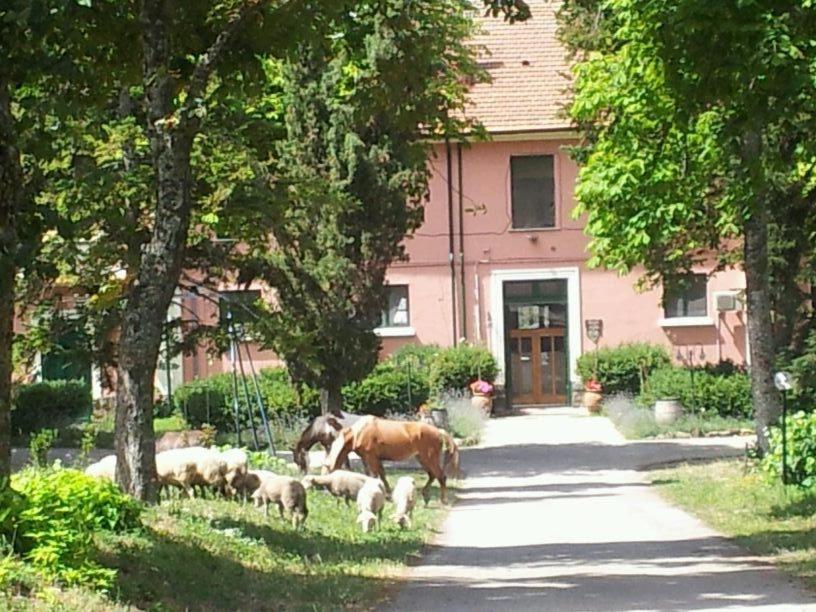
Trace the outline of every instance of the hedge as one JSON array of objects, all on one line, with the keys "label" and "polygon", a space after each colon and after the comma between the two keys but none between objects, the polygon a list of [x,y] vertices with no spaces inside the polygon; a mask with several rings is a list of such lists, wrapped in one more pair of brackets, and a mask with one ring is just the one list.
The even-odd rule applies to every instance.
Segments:
[{"label": "hedge", "polygon": [[577,359],[577,371],[585,383],[592,378],[600,382],[603,394],[628,393],[634,395],[640,394],[642,378],[647,377],[653,370],[670,365],[671,359],[667,349],[663,346],[646,343],[627,343],[614,347],[607,347],[583,354]]},{"label": "hedge", "polygon": [[[816,413],[799,411],[789,416],[786,424],[787,450],[786,455],[788,482],[804,488],[810,488],[816,485]],[[771,427],[769,433],[769,452],[761,459],[761,466],[766,472],[775,476],[781,476],[782,450],[782,436],[780,427]]]},{"label": "hedge", "polygon": [[716,368],[697,368],[693,369],[694,383],[692,390],[692,370],[688,368],[674,367],[666,367],[654,371],[648,378],[647,383],[639,399],[643,406],[652,406],[655,400],[663,398],[678,398],[688,413],[703,415],[716,415],[724,417],[751,418],[753,413],[749,376],[743,372],[722,373]]},{"label": "hedge", "polygon": [[427,374],[420,369],[416,370],[395,359],[390,359],[378,364],[371,373],[361,381],[347,385],[342,389],[344,408],[351,412],[382,416],[389,412],[402,413],[414,413],[421,404],[428,402],[430,391]]},{"label": "hedge", "polygon": [[429,375],[429,385],[432,393],[440,393],[447,390],[459,390],[466,389],[470,383],[480,378],[492,383],[498,372],[498,365],[493,355],[484,347],[463,344],[458,346],[441,350],[431,364]]},{"label": "hedge", "polygon": [[[186,417],[188,425],[195,428],[208,423],[220,431],[230,431],[234,429],[233,402],[233,374],[225,373],[189,382],[179,387],[174,394],[174,399]],[[277,414],[318,413],[319,409],[318,393],[304,386],[299,397],[284,368],[269,368],[259,371],[258,382],[263,400],[270,417]],[[242,427],[248,426],[247,407],[242,380],[239,376],[238,383],[239,416]],[[254,384],[250,377],[246,379],[251,400],[250,407],[256,423],[261,421],[257,412]]]},{"label": "hedge", "polygon": [[82,380],[56,380],[23,385],[15,389],[12,402],[11,425],[12,431],[18,434],[29,434],[44,428],[53,428],[68,424],[77,420],[90,418],[92,410],[92,395],[90,386]]}]

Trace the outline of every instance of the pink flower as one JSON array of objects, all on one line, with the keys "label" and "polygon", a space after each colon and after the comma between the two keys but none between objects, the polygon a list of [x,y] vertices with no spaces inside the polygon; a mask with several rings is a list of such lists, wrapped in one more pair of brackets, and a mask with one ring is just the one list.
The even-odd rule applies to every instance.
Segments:
[{"label": "pink flower", "polygon": [[602,388],[601,384],[597,380],[593,378],[586,381],[585,384],[585,390],[598,393],[601,392]]},{"label": "pink flower", "polygon": [[493,385],[486,381],[482,380],[475,380],[470,386],[472,392],[477,394],[488,395],[492,394],[494,388]]}]

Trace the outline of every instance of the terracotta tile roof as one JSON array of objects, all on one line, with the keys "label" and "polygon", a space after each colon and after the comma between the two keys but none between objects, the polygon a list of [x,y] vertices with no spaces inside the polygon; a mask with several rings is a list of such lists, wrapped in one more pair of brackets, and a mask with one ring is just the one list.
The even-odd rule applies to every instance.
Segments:
[{"label": "terracotta tile roof", "polygon": [[510,24],[499,18],[479,17],[484,32],[475,38],[475,42],[488,48],[489,54],[483,58],[483,64],[492,77],[492,83],[476,84],[471,92],[471,105],[468,112],[479,119],[490,133],[568,129],[570,125],[562,110],[566,101],[570,78],[566,53],[556,38],[556,14],[561,2],[550,0],[527,0],[533,15],[527,22]]}]

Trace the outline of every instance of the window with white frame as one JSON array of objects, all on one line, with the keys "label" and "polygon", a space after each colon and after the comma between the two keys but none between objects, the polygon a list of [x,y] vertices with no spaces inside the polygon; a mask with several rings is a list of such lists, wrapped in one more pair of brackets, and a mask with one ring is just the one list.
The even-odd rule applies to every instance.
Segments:
[{"label": "window with white frame", "polygon": [[675,287],[664,291],[664,319],[699,317],[704,317],[708,316],[707,305],[707,274],[693,274]]},{"label": "window with white frame", "polygon": [[409,298],[408,285],[391,285],[386,288],[388,296],[386,309],[382,311],[381,322],[381,327],[407,327],[410,325],[409,306]]},{"label": "window with white frame", "polygon": [[538,155],[536,156],[515,156],[510,158],[511,170],[511,189],[512,225],[514,229],[538,229],[555,227],[556,220],[555,215],[554,156],[550,155]]}]

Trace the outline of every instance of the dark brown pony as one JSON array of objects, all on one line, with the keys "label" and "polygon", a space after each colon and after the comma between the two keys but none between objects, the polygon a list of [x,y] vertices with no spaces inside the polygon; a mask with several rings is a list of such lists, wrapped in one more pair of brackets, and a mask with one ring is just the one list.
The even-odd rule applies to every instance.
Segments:
[{"label": "dark brown pony", "polygon": [[[358,421],[358,425],[343,429],[333,444],[324,465],[331,471],[338,469],[347,459],[350,452],[355,451],[361,458],[369,475],[379,477],[390,494],[390,487],[385,476],[382,460],[402,461],[415,456],[430,478],[421,492],[427,505],[430,495],[430,486],[435,478],[440,484],[440,500],[446,504],[446,485],[447,475],[458,476],[459,470],[459,454],[458,447],[448,433],[426,423],[399,421],[370,417],[364,420]],[[444,468],[440,461],[440,454],[443,444],[446,449]]]},{"label": "dark brown pony", "polygon": [[[316,444],[321,444],[328,453],[339,432],[344,427],[350,426],[361,417],[341,411],[337,413],[330,413],[313,418],[302,433],[296,445],[292,448],[293,460],[304,473],[308,471],[308,451]],[[348,461],[346,460],[345,466],[348,467]]]}]

